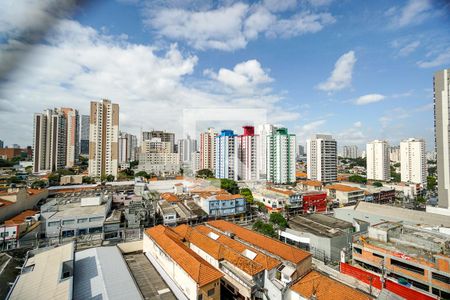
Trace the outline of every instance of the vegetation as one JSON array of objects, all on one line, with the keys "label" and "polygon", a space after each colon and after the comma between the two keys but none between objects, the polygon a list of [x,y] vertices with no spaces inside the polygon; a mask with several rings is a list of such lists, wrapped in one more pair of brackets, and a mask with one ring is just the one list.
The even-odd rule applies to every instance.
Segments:
[{"label": "vegetation", "polygon": [[214,175],[212,171],[208,169],[200,169],[202,170],[198,170],[196,176],[198,178],[214,178]]},{"label": "vegetation", "polygon": [[436,176],[437,172],[437,167],[435,166],[430,166],[432,167],[428,167],[428,172],[429,176]]},{"label": "vegetation", "polygon": [[394,166],[390,166],[390,173],[391,181],[395,182],[399,182],[401,181],[401,177],[400,173],[395,172],[395,168]]},{"label": "vegetation", "polygon": [[31,174],[33,169],[33,166],[27,166],[25,169],[25,171],[29,174]]},{"label": "vegetation", "polygon": [[254,203],[254,200],[251,190],[247,188],[244,188],[240,190],[240,194],[245,198],[247,203],[252,204]]},{"label": "vegetation", "polygon": [[392,166],[396,168],[400,167],[400,163],[398,162],[399,163],[396,163]]},{"label": "vegetation", "polygon": [[42,180],[36,180],[38,181],[34,181],[31,185],[31,188],[36,189],[38,189],[45,188],[47,184],[47,182]]},{"label": "vegetation", "polygon": [[86,184],[91,184],[95,183],[95,180],[89,176],[83,176],[82,178],[82,182]]},{"label": "vegetation", "polygon": [[8,178],[7,181],[8,184],[15,184],[24,183],[24,182],[20,177],[16,176],[12,176]]},{"label": "vegetation", "polygon": [[226,179],[220,179],[220,187],[225,190],[232,194],[238,194],[239,192],[239,188],[237,184],[234,180]]},{"label": "vegetation", "polygon": [[426,199],[422,196],[417,196],[416,201],[421,204],[425,204],[426,203]]},{"label": "vegetation", "polygon": [[257,201],[254,203],[258,206],[258,210],[261,212],[266,213],[268,212],[267,208],[264,204],[264,203]]},{"label": "vegetation", "polygon": [[275,212],[273,213],[271,213],[270,216],[269,221],[272,223],[277,225],[278,227],[279,228],[283,230],[288,226],[287,220],[284,218],[282,214]]},{"label": "vegetation", "polygon": [[137,160],[133,161],[131,161],[130,164],[130,169],[132,169],[136,167],[139,163],[139,161]]},{"label": "vegetation", "polygon": [[12,167],[14,164],[14,162],[9,160],[1,159],[0,160],[0,167]]},{"label": "vegetation", "polygon": [[268,236],[272,237],[276,237],[276,232],[272,224],[270,223],[265,223],[261,220],[257,220],[253,225],[252,227],[253,229],[254,230]]},{"label": "vegetation", "polygon": [[150,177],[150,173],[149,175],[148,173],[144,171],[140,171],[134,174],[137,177],[143,177],[147,179],[151,178]]},{"label": "vegetation", "polygon": [[108,181],[106,182],[110,182],[114,181],[115,178],[113,174],[112,176],[111,174],[109,175],[102,175],[101,177],[101,181],[103,182]]},{"label": "vegetation", "polygon": [[120,179],[133,179],[134,177],[134,171],[129,168],[126,169],[119,172],[118,177]]},{"label": "vegetation", "polygon": [[60,181],[60,179],[61,175],[57,172],[55,172],[48,175],[48,178],[49,186],[52,186],[59,185]]},{"label": "vegetation", "polygon": [[436,177],[432,176],[427,176],[427,189],[431,191],[434,191],[436,189],[437,183]]},{"label": "vegetation", "polygon": [[354,159],[348,158],[346,159],[349,164],[350,168],[351,168],[355,167],[353,166],[366,167],[366,158],[363,158],[359,157]]},{"label": "vegetation", "polygon": [[366,178],[359,175],[354,175],[350,176],[348,180],[351,182],[359,183],[363,184],[367,183],[367,179]]},{"label": "vegetation", "polygon": [[374,182],[372,185],[376,187],[381,187],[384,185],[382,183],[377,181],[378,182]]}]

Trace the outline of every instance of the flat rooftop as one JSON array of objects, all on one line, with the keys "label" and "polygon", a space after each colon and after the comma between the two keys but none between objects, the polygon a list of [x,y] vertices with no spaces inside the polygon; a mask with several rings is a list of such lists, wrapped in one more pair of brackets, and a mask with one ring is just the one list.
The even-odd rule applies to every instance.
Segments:
[{"label": "flat rooftop", "polygon": [[131,253],[124,255],[125,260],[139,288],[144,299],[176,300],[175,296],[164,281],[158,272],[143,253]]},{"label": "flat rooftop", "polygon": [[298,231],[307,232],[318,236],[331,238],[343,235],[344,234],[343,230],[347,230],[348,228],[352,228],[352,224],[332,217],[324,216],[325,218],[318,217],[302,216],[298,216],[291,218],[288,222],[290,229]]}]

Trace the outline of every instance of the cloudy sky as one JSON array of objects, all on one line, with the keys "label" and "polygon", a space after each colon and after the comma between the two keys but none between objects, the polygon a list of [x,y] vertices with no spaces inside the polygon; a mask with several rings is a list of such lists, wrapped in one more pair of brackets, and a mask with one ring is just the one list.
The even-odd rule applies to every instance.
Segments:
[{"label": "cloudy sky", "polygon": [[228,0],[218,1],[199,0],[143,1],[136,0],[100,1],[86,5],[75,5],[69,1],[31,0],[3,0],[0,12],[0,138],[7,144],[31,145],[33,113],[55,107],[74,107],[84,114],[89,114],[89,101],[106,98],[120,104],[120,129],[138,135],[141,129],[158,129],[176,132],[180,136],[185,130],[186,116],[197,118],[197,130],[217,124],[216,116],[220,116],[223,123],[233,127],[254,121],[254,116],[263,113],[268,122],[286,126],[297,135],[301,144],[313,133],[331,133],[341,145],[352,144],[362,145],[374,138],[385,139],[394,144],[407,137],[424,137],[429,149],[433,149],[433,113],[432,76],[435,71],[450,67],[450,8],[446,1],[408,0],[404,1],[268,0],[249,2]]}]

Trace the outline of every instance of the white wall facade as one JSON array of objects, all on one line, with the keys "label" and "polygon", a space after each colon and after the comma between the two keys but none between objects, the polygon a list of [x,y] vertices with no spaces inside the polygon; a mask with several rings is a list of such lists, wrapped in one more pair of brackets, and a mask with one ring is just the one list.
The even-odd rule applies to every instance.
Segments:
[{"label": "white wall facade", "polygon": [[374,140],[366,145],[367,172],[367,179],[374,180],[388,181],[390,178],[390,171],[389,150],[389,146],[387,142],[379,140]]},{"label": "white wall facade", "polygon": [[426,147],[425,145],[425,141],[421,139],[410,138],[401,142],[400,145],[401,166],[400,164],[401,172],[401,181],[419,184],[425,187],[427,179],[426,159],[425,152]]},{"label": "white wall facade", "polygon": [[316,180],[324,182],[331,182],[336,181],[337,177],[337,142],[333,139],[331,135],[326,135],[318,134],[307,140],[307,179]]}]

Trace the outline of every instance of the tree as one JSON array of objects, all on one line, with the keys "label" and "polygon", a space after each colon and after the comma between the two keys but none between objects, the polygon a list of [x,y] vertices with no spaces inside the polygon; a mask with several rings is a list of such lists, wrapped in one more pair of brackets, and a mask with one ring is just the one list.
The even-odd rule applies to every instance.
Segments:
[{"label": "tree", "polygon": [[214,175],[212,171],[208,169],[200,169],[202,170],[198,170],[196,176],[198,178],[214,178]]},{"label": "tree", "polygon": [[374,182],[372,185],[376,187],[381,187],[384,185],[382,183],[377,181],[378,182]]},{"label": "tree", "polygon": [[139,161],[137,160],[133,161],[131,161],[130,164],[130,168],[132,169],[138,165],[139,163]]},{"label": "tree", "polygon": [[61,169],[57,170],[57,173],[61,176],[72,175],[76,174],[75,173],[73,169]]},{"label": "tree", "polygon": [[435,190],[437,184],[436,177],[432,176],[427,176],[427,189],[433,191]]},{"label": "tree", "polygon": [[106,176],[106,181],[110,182],[114,181],[115,178],[114,175],[110,175],[112,174]]},{"label": "tree", "polygon": [[284,218],[282,214],[275,212],[273,213],[271,213],[270,216],[269,221],[274,224],[278,225],[279,228],[283,230],[284,229],[288,226],[287,220]]},{"label": "tree", "polygon": [[434,176],[436,175],[437,167],[435,166],[432,166],[428,167],[428,172],[429,176]]},{"label": "tree", "polygon": [[0,160],[0,167],[12,167],[14,164],[11,162],[7,160],[1,159]]},{"label": "tree", "polygon": [[257,231],[265,235],[272,237],[276,237],[277,234],[276,233],[275,229],[274,229],[272,224],[268,223],[266,223],[262,222],[264,221],[258,220],[252,225],[253,230]]},{"label": "tree", "polygon": [[220,179],[221,186],[220,187],[225,190],[232,194],[238,194],[239,192],[239,188],[237,184],[234,180],[228,179],[222,178],[224,179]]},{"label": "tree", "polygon": [[360,183],[364,184],[367,183],[367,179],[366,178],[359,175],[354,175],[350,176],[348,180],[351,182]]},{"label": "tree", "polygon": [[82,179],[82,183],[89,184],[95,183],[95,181],[89,176],[83,176]]},{"label": "tree", "polygon": [[49,186],[59,185],[60,181],[60,174],[55,172],[56,173],[50,173],[52,174],[48,175]]},{"label": "tree", "polygon": [[147,179],[151,178],[150,177],[150,175],[146,172],[144,171],[140,171],[134,174],[136,175],[134,176],[139,177],[143,177]]},{"label": "tree", "polygon": [[252,204],[254,203],[254,200],[251,190],[247,188],[244,188],[240,190],[240,194],[245,198],[247,203]]},{"label": "tree", "polygon": [[45,181],[41,180],[36,180],[38,181],[34,181],[31,185],[31,188],[36,189],[38,189],[45,188],[47,184]]}]

